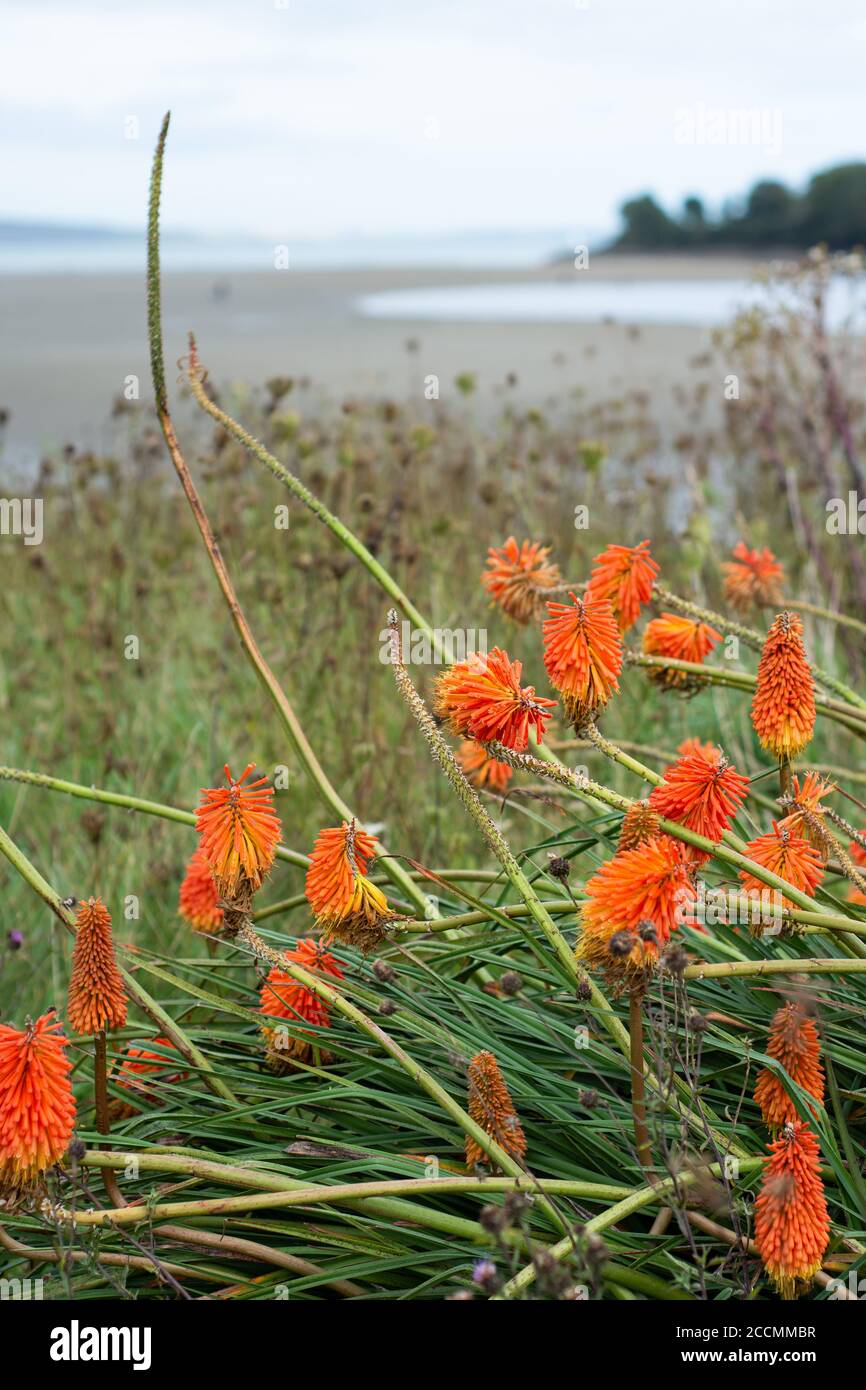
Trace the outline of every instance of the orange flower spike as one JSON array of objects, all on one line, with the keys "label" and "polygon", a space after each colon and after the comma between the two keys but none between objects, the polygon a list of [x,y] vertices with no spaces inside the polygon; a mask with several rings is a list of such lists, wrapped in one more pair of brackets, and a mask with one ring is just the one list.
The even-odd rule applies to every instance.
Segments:
[{"label": "orange flower spike", "polygon": [[825,862],[829,856],[830,839],[823,829],[823,822],[827,809],[822,804],[823,798],[835,790],[835,784],[825,780],[817,774],[809,772],[804,776],[802,787],[798,776],[793,776],[790,796],[795,804],[791,811],[779,822],[780,828],[800,833],[820,850]]},{"label": "orange flower spike", "polygon": [[513,775],[512,767],[489,756],[484,746],[473,740],[464,740],[458,749],[455,756],[463,772],[474,786],[496,793],[502,794],[506,791]]},{"label": "orange flower spike", "polygon": [[[745,851],[746,855],[758,864],[776,874],[804,894],[813,897],[824,876],[823,863],[821,853],[801,835],[783,828],[774,821],[772,831],[749,842]],[[745,870],[739,870],[739,877],[747,893],[760,895],[771,892],[763,882]],[[782,895],[781,907],[791,908],[795,904]]]},{"label": "orange flower spike", "polygon": [[[721,634],[708,624],[675,614],[665,612],[647,624],[642,637],[642,649],[645,654],[701,664],[721,639]],[[650,668],[650,676],[659,683],[673,687],[687,684],[689,673],[674,669]]]},{"label": "orange flower spike", "polygon": [[622,820],[618,842],[618,851],[634,849],[660,834],[657,814],[650,807],[647,800],[633,802],[626,812]]},{"label": "orange flower spike", "polygon": [[[820,1059],[820,1042],[815,1024],[797,1003],[788,1002],[776,1012],[771,1023],[767,1051],[769,1056],[781,1063],[792,1080],[820,1102],[824,1101],[824,1076]],[[800,1119],[796,1107],[778,1076],[766,1067],[760,1072],[755,1089],[755,1100],[761,1110],[764,1122],[773,1134],[784,1125]]]},{"label": "orange flower spike", "polygon": [[784,1300],[796,1297],[800,1286],[811,1280],[820,1267],[829,1241],[830,1224],[819,1167],[820,1155],[816,1137],[805,1123],[799,1121],[785,1125],[778,1139],[769,1145],[769,1158],[765,1160],[763,1184],[755,1205],[755,1240],[767,1274]]},{"label": "orange flower spike", "polygon": [[[521,1159],[526,1152],[527,1142],[501,1069],[492,1053],[483,1050],[472,1058],[468,1067],[468,1108],[470,1116],[495,1142],[515,1159]],[[471,1169],[480,1164],[495,1166],[477,1142],[467,1134],[465,1141],[466,1165]]]},{"label": "orange flower spike", "polygon": [[218,892],[224,897],[233,897],[244,880],[254,892],[258,889],[273,862],[281,831],[280,821],[273,808],[273,790],[264,776],[247,786],[242,785],[255,767],[251,763],[235,781],[227,764],[224,768],[229,787],[202,790],[203,801],[197,810],[196,828],[200,835],[200,847],[212,872]]},{"label": "orange flower spike", "polygon": [[649,602],[659,567],[649,554],[649,541],[645,540],[633,548],[612,544],[594,558],[592,572],[586,591],[587,598],[605,599],[610,602],[621,632],[627,631],[638,619],[642,605]]},{"label": "orange flower spike", "polygon": [[179,913],[198,931],[210,932],[218,930],[222,924],[224,914],[219,905],[219,895],[210,869],[207,854],[199,847],[189,860],[179,894]]},{"label": "orange flower spike", "polygon": [[745,613],[754,605],[778,605],[781,601],[781,593],[784,576],[782,567],[772,552],[766,547],[759,551],[749,549],[742,541],[737,543],[732,552],[733,560],[723,564],[725,598],[738,612]]},{"label": "orange flower spike", "polygon": [[16,1195],[36,1183],[43,1172],[62,1158],[71,1140],[76,1112],[70,1077],[71,1065],[66,1053],[66,1041],[60,1022],[52,1010],[21,1030],[0,1023],[0,1190]]},{"label": "orange flower spike", "polygon": [[96,1035],[106,1029],[122,1027],[127,1020],[127,997],[117,964],[112,936],[111,916],[99,897],[79,904],[76,921],[77,927],[68,997],[69,1023],[77,1034]]},{"label": "orange flower spike", "polygon": [[784,612],[776,618],[769,631],[758,668],[756,689],[751,709],[753,725],[762,746],[779,758],[788,760],[797,756],[812,740],[815,720],[814,682],[802,642],[802,622],[796,614]]},{"label": "orange flower spike", "polygon": [[357,827],[354,820],[339,827],[324,829],[320,832],[311,855],[305,883],[306,896],[319,924],[327,934],[367,950],[381,941],[384,935],[382,924],[392,915],[385,894],[369,880],[367,863],[376,853],[377,839]]},{"label": "orange flower spike", "polygon": [[[306,1022],[314,1027],[325,1028],[330,1026],[330,1014],[327,1004],[314,991],[297,981],[288,972],[274,966],[262,986],[260,996],[260,1012],[269,1019],[280,1019]],[[327,975],[339,980],[343,978],[343,972],[334,957],[313,940],[303,939],[298,941],[295,948],[284,953],[285,959],[298,964],[311,973]],[[292,1058],[306,1061],[312,1054],[313,1040],[291,1036],[284,1030],[263,1026],[269,1061],[278,1064],[287,1062]]]},{"label": "orange flower spike", "polygon": [[689,908],[696,901],[696,892],[690,878],[686,859],[680,844],[667,836],[661,835],[646,841],[636,848],[619,852],[602,866],[585,884],[586,899],[582,905],[582,925],[585,934],[612,924],[614,930],[636,931],[641,924],[648,921],[652,923],[660,945],[665,945],[671,934],[687,916]]},{"label": "orange flower spike", "polygon": [[666,771],[663,783],[653,788],[649,798],[649,806],[663,817],[676,822],[715,842],[720,840],[748,793],[749,779],[735,771],[718,747],[707,753],[702,747],[685,754]]},{"label": "orange flower spike", "polygon": [[577,725],[596,710],[606,705],[612,693],[619,690],[618,680],[623,658],[620,632],[609,600],[590,597],[580,598],[571,592],[571,605],[548,602],[549,617],[543,624],[545,666],[552,686],[560,692],[569,718]]},{"label": "orange flower spike", "polygon": [[475,653],[465,661],[456,663],[436,679],[433,708],[440,717],[447,718],[454,733],[482,743],[497,741],[517,752],[525,751],[529,742],[529,730],[533,727],[540,744],[555,702],[536,695],[534,686],[520,687],[522,663],[518,660],[511,661],[506,652],[494,647],[488,654]]},{"label": "orange flower spike", "polygon": [[526,625],[537,616],[543,603],[543,591],[552,589],[559,584],[561,576],[557,564],[547,562],[551,549],[526,539],[520,545],[512,535],[500,548],[491,547],[488,551],[487,568],[480,580],[491,597],[507,615],[521,625]]}]

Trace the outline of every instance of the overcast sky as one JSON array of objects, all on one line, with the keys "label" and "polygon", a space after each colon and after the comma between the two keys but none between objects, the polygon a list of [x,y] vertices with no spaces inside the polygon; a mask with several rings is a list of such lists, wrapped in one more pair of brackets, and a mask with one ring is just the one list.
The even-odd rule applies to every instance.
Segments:
[{"label": "overcast sky", "polygon": [[[696,191],[713,204],[767,174],[798,184],[821,165],[866,155],[866,10],[859,0],[516,0],[209,0],[100,0],[7,4],[0,0],[0,110],[2,138],[0,217],[140,226],[151,150],[163,110],[173,112],[164,204],[165,225],[217,233],[247,232],[279,243],[292,237],[571,226],[576,236],[613,225],[622,198],[650,189],[669,205]],[[761,113],[746,140],[730,113],[748,109]],[[139,122],[139,139],[126,139],[130,116]]]}]

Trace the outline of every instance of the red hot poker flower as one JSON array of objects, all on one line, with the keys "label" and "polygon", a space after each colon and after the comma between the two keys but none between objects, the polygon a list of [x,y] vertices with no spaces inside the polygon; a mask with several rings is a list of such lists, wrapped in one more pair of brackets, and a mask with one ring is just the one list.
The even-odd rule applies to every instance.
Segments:
[{"label": "red hot poker flower", "polygon": [[763,1184],[755,1206],[755,1241],[767,1273],[784,1300],[796,1297],[800,1287],[811,1280],[820,1267],[829,1240],[830,1224],[819,1167],[820,1157],[817,1139],[805,1122],[798,1121],[785,1125],[778,1139],[768,1146],[770,1157],[766,1160]]},{"label": "red hot poker flower", "polygon": [[[787,1002],[775,1014],[771,1024],[767,1052],[775,1060],[780,1062],[792,1080],[821,1103],[824,1095],[824,1077],[820,1059],[820,1043],[815,1023],[797,1002]],[[787,1123],[795,1123],[799,1118],[796,1106],[782,1082],[774,1072],[766,1068],[760,1072],[755,1089],[755,1101],[760,1107],[765,1124],[774,1133]]]},{"label": "red hot poker flower", "polygon": [[713,748],[708,754],[702,747],[685,754],[666,771],[663,783],[653,788],[648,803],[658,814],[676,822],[715,842],[720,840],[748,793],[749,779],[735,771],[718,748]]},{"label": "red hot poker flower", "polygon": [[100,898],[80,902],[77,917],[77,929],[73,955],[73,965],[68,995],[68,1012],[70,1025],[80,1035],[95,1035],[106,1029],[122,1027],[127,1020],[127,997],[115,957],[110,914]]},{"label": "red hot poker flower", "polygon": [[660,569],[649,553],[649,541],[645,540],[633,548],[611,544],[594,559],[592,572],[586,592],[588,598],[609,600],[621,631],[625,632],[637,621],[642,605],[650,601],[655,578]]},{"label": "red hot poker flower", "polygon": [[228,788],[202,789],[203,802],[197,810],[196,827],[200,835],[200,847],[212,872],[218,891],[223,897],[231,898],[243,884],[256,892],[272,864],[281,831],[280,822],[273,807],[273,791],[264,777],[246,786],[242,785],[256,765],[250,763],[238,779],[234,779],[228,766],[224,769],[229,784]]},{"label": "red hot poker flower", "polygon": [[612,693],[619,690],[617,678],[622,668],[622,644],[619,630],[609,600],[591,597],[579,598],[571,592],[571,604],[548,603],[549,618],[543,624],[545,665],[552,686],[560,692],[569,718],[578,726],[607,703]]},{"label": "red hot poker flower", "polygon": [[751,710],[753,725],[762,746],[781,759],[791,759],[797,756],[812,739],[815,721],[814,682],[802,642],[802,622],[796,614],[785,612],[776,618],[770,629],[758,667],[757,684]]},{"label": "red hot poker flower", "polygon": [[613,936],[624,943],[617,962],[621,966],[641,968],[658,960],[659,948],[664,946],[680,924],[688,921],[697,896],[682,847],[669,837],[661,835],[644,842],[636,848],[619,852],[602,866],[586,884],[586,898],[581,909],[582,933],[577,949],[578,956],[592,966],[606,966],[611,963],[610,952]]},{"label": "red hot poker flower", "polygon": [[437,678],[434,696],[434,708],[441,717],[448,719],[453,732],[482,743],[497,741],[517,752],[526,751],[529,741],[529,729],[534,728],[539,743],[556,702],[536,695],[534,686],[520,687],[522,663],[518,660],[511,661],[505,651],[495,647],[487,654],[475,653],[465,661],[456,663]]},{"label": "red hot poker flower", "polygon": [[320,831],[311,855],[305,886],[306,896],[319,924],[327,934],[368,951],[384,938],[383,924],[392,916],[385,895],[368,877],[368,862],[377,852],[378,839],[357,827],[354,821]]},{"label": "red hot poker flower", "polygon": [[535,619],[543,607],[543,591],[553,589],[560,581],[560,571],[556,564],[547,562],[551,549],[526,539],[519,545],[513,536],[508,538],[502,547],[488,549],[487,569],[482,576],[482,585],[510,618],[523,625]]},{"label": "red hot poker flower", "polygon": [[207,854],[199,847],[190,858],[179,894],[179,913],[198,931],[209,932],[218,931],[223,921],[223,911],[219,906],[219,895],[210,869]]},{"label": "red hot poker flower", "polygon": [[[316,1027],[330,1027],[330,1015],[327,1003],[312,990],[294,979],[289,973],[274,966],[262,986],[260,997],[260,1012],[269,1019],[283,1019],[291,1022],[302,1021]],[[327,975],[338,980],[343,978],[343,973],[335,957],[313,940],[301,938],[294,949],[284,953],[287,961],[294,962],[313,974]],[[311,1037],[292,1036],[284,1029],[263,1027],[270,1061],[280,1064],[293,1059],[307,1060],[311,1055],[315,1040]]]},{"label": "red hot poker flower", "polygon": [[[721,634],[708,624],[664,611],[661,616],[648,622],[643,634],[642,647],[645,654],[701,664],[721,639]],[[671,668],[649,668],[650,679],[667,688],[675,688],[687,685],[692,679],[691,673]]]},{"label": "red hot poker flower", "polygon": [[725,598],[733,607],[744,614],[754,605],[777,605],[781,600],[781,588],[784,576],[782,567],[768,548],[757,550],[750,549],[741,541],[732,549],[733,561],[723,563],[722,568],[725,578]]},{"label": "red hot poker flower", "polygon": [[[803,836],[783,828],[774,821],[772,830],[748,843],[745,853],[758,864],[774,873],[804,894],[812,898],[824,875],[822,856]],[[771,892],[763,882],[745,870],[739,870],[739,877],[747,893],[758,896]],[[791,909],[793,902],[782,894],[780,906]]]},{"label": "red hot poker flower", "polygon": [[0,1189],[15,1196],[36,1183],[44,1171],[62,1158],[71,1140],[76,1110],[70,1079],[71,1065],[66,1053],[66,1039],[56,1015],[51,1010],[21,1031],[0,1023]]}]

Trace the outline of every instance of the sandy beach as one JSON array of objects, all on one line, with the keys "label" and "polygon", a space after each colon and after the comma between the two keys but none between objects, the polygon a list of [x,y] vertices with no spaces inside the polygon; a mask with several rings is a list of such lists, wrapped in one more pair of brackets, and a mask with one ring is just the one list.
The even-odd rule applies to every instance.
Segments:
[{"label": "sandy beach", "polygon": [[[455,394],[454,376],[467,370],[477,374],[479,409],[497,408],[506,375],[517,376],[511,393],[524,404],[539,404],[581,387],[589,400],[609,396],[626,386],[651,392],[660,422],[674,409],[671,390],[688,377],[690,360],[709,346],[709,329],[693,326],[615,322],[436,322],[362,317],[356,306],[360,297],[386,291],[474,285],[573,282],[576,271],[569,264],[534,270],[391,269],[166,274],[162,285],[166,353],[170,363],[184,352],[187,329],[195,329],[202,357],[216,383],[243,381],[257,384],[276,374],[309,379],[312,392],[330,396],[391,394],[423,400],[425,377],[437,375],[442,399]],[[3,472],[67,443],[93,448],[110,448],[116,427],[110,423],[111,406],[129,377],[138,377],[142,400],[149,396],[143,274],[0,275],[0,314],[4,327],[0,358],[0,406],[8,412]],[[735,257],[596,257],[583,275],[593,282],[743,279],[755,268],[750,262]]]}]

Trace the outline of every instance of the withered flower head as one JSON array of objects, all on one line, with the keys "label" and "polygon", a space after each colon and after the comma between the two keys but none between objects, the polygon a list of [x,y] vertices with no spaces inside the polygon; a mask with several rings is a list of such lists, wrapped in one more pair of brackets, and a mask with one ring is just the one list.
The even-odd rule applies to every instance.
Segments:
[{"label": "withered flower head", "polygon": [[505,651],[494,647],[488,654],[475,653],[465,661],[455,663],[437,678],[434,695],[434,709],[439,716],[448,720],[453,733],[485,744],[496,741],[517,752],[526,751],[529,741],[529,729],[534,728],[539,743],[556,702],[536,695],[534,686],[520,687],[522,663],[518,660],[511,661]]},{"label": "withered flower head", "polygon": [[500,548],[491,547],[488,551],[487,569],[482,576],[482,585],[506,614],[520,624],[525,625],[539,616],[543,610],[544,592],[558,585],[561,577],[558,565],[547,562],[551,549],[526,539],[520,545],[512,535]]},{"label": "withered flower head", "polygon": [[606,549],[594,558],[592,572],[586,591],[587,597],[609,601],[621,632],[627,631],[638,619],[642,605],[650,601],[655,578],[660,569],[649,553],[650,541],[644,540],[634,548],[610,543]]},{"label": "withered flower head", "polygon": [[36,1187],[44,1171],[63,1157],[71,1140],[76,1111],[70,1078],[71,1064],[66,1054],[66,1041],[60,1022],[52,1010],[20,1030],[0,1023],[0,1192],[14,1200]]},{"label": "withered flower head", "polygon": [[[472,1058],[468,1067],[468,1108],[470,1116],[495,1142],[515,1159],[521,1159],[526,1152],[527,1142],[506,1083],[495,1057],[489,1051],[481,1051]],[[476,1141],[467,1135],[465,1141],[466,1164],[470,1169],[482,1163],[495,1168],[488,1156]]]},{"label": "withered flower head", "polygon": [[802,622],[796,614],[784,612],[776,618],[769,631],[758,668],[756,689],[751,709],[753,725],[762,746],[781,759],[793,759],[808,745],[813,736],[815,720],[814,682],[802,641]]},{"label": "withered flower head", "polygon": [[578,727],[607,703],[612,693],[619,690],[617,678],[622,668],[622,644],[619,629],[609,600],[591,597],[579,598],[571,592],[571,604],[548,602],[549,617],[543,624],[545,666],[552,686],[560,693],[568,718]]},{"label": "withered flower head", "polygon": [[738,612],[745,613],[754,605],[777,605],[781,600],[783,568],[771,551],[765,547],[759,551],[750,549],[740,540],[732,551],[733,560],[723,564],[725,598]]},{"label": "withered flower head", "polygon": [[127,997],[115,957],[110,914],[100,898],[80,902],[76,922],[77,927],[73,956],[73,965],[68,995],[68,1010],[70,1026],[79,1034],[94,1035],[106,1029],[122,1027],[127,1020]]},{"label": "withered flower head", "polygon": [[[821,1103],[824,1093],[824,1077],[820,1059],[820,1044],[815,1024],[799,1003],[787,1002],[776,1012],[771,1023],[767,1052],[775,1060],[780,1062],[792,1080]],[[766,1068],[760,1072],[755,1089],[755,1101],[760,1107],[765,1124],[773,1134],[786,1124],[796,1122],[799,1118],[796,1108],[785,1087],[774,1072]]]},{"label": "withered flower head", "polygon": [[203,801],[197,810],[196,828],[200,835],[200,847],[206,859],[221,897],[230,899],[244,886],[256,892],[272,864],[281,831],[280,822],[273,807],[273,791],[264,776],[247,786],[242,785],[256,765],[250,763],[238,779],[234,779],[228,766],[224,768],[229,787],[202,790]]},{"label": "withered flower head", "polygon": [[179,894],[179,912],[198,932],[217,932],[223,923],[223,911],[219,906],[219,896],[206,853],[199,847],[190,858]]},{"label": "withered flower head", "polygon": [[385,938],[384,925],[393,916],[384,894],[368,877],[368,861],[376,855],[377,838],[358,828],[354,820],[320,831],[311,855],[305,886],[306,896],[318,923],[326,935],[357,946],[364,951],[370,950]]},{"label": "withered flower head", "polygon": [[797,1121],[784,1126],[778,1139],[768,1146],[770,1157],[766,1159],[763,1183],[755,1208],[755,1241],[767,1273],[783,1299],[793,1299],[819,1269],[829,1240],[830,1224],[819,1167],[820,1155],[816,1137],[805,1123]]}]

